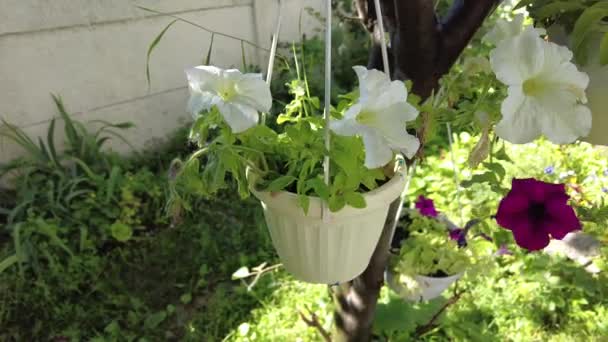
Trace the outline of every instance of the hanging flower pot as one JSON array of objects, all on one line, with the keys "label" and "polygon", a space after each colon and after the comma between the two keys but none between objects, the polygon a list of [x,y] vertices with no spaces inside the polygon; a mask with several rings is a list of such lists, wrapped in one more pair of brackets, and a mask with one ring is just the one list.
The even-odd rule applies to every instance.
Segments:
[{"label": "hanging flower pot", "polygon": [[[401,173],[397,173],[387,183],[363,195],[367,204],[365,208],[361,209],[346,207],[336,213],[330,213],[319,197],[309,197],[310,203],[307,214],[302,210],[296,194],[284,191],[278,192],[262,192],[251,189],[254,196],[260,200],[264,211],[265,218],[273,243],[286,270],[301,280],[312,283],[332,284],[351,280],[363,272],[367,266],[382,232],[390,204],[399,197],[403,190],[405,181]],[[252,178],[253,174],[249,172],[248,177]]]},{"label": "hanging flower pot", "polygon": [[462,230],[435,209],[432,201],[421,196],[416,203],[416,210],[407,210],[401,219],[392,243],[391,256],[388,267],[385,273],[385,281],[390,289],[403,298],[412,301],[430,300],[438,297],[452,284],[462,277],[467,269],[476,261],[473,257],[483,254],[490,255],[494,245],[482,237],[468,241],[466,237],[468,231],[477,221],[470,221]]},{"label": "hanging flower pot", "polygon": [[438,297],[455,282],[461,278],[464,273],[464,271],[452,276],[442,277],[432,277],[417,275],[411,277],[400,274],[396,274],[390,270],[385,271],[385,281],[391,290],[403,298],[414,302],[431,300]]},{"label": "hanging flower pot", "polygon": [[[400,197],[405,184],[404,177],[393,168],[395,155],[413,157],[421,146],[419,140],[408,133],[406,123],[415,120],[420,112],[407,101],[407,88],[403,82],[391,80],[388,74],[360,66],[352,67],[360,80],[357,98],[345,97],[332,109],[329,89],[331,89],[330,61],[328,52],[325,105],[322,118],[315,116],[319,111],[319,99],[303,91],[307,86],[305,80],[297,79],[289,84],[289,93],[294,95],[292,102],[286,105],[273,126],[259,125],[260,112],[268,113],[273,103],[268,83],[258,74],[244,74],[234,69],[227,70],[212,66],[199,66],[187,70],[190,91],[189,110],[196,119],[189,136],[197,142],[199,148],[185,163],[177,162],[180,172],[171,185],[175,203],[185,203],[184,198],[192,195],[213,196],[221,189],[229,188],[227,182],[234,182],[242,199],[252,194],[261,201],[272,240],[286,269],[299,279],[313,283],[332,283],[350,281],[365,270],[382,232],[390,204]],[[330,50],[329,35],[325,51]]]}]

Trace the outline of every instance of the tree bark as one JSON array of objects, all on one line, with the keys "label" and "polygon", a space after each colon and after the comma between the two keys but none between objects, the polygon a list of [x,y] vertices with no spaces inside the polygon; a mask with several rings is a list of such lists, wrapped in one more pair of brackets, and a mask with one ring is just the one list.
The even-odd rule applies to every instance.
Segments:
[{"label": "tree bark", "polygon": [[[440,78],[449,71],[485,19],[501,0],[456,0],[447,15],[442,19],[435,13],[433,0],[381,0],[385,25],[391,37],[390,60],[393,79],[413,81],[412,92],[425,99],[438,89]],[[335,324],[333,337],[334,341],[363,342],[371,341],[373,336],[372,327],[378,297],[384,282],[384,274],[389,258],[389,250],[402,204],[399,198],[391,204],[381,237],[365,271],[355,279],[334,289],[333,293],[336,309],[334,314]],[[373,0],[355,0],[357,10],[361,19],[371,32],[374,43],[370,52],[368,68],[383,70],[378,36],[373,24],[377,20]]]}]

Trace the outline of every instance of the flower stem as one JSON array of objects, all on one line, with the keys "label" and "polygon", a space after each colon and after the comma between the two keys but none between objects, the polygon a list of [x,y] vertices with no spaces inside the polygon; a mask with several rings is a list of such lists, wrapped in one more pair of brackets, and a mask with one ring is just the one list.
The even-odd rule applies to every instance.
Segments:
[{"label": "flower stem", "polygon": [[190,156],[189,161],[191,161],[198,158],[202,156],[208,152],[210,148],[209,147],[205,147],[201,149],[200,149],[194,153]]},{"label": "flower stem", "polygon": [[[265,170],[264,171],[260,169],[250,160],[244,157],[237,153],[233,154],[242,161],[246,165],[251,168],[260,175],[265,175],[268,171],[268,166],[264,156],[262,152],[257,150],[241,146],[222,146],[218,149],[223,149],[223,150],[232,148],[237,149],[246,150],[260,154],[262,158],[262,163]],[[210,146],[201,149],[197,151],[190,156],[189,161],[196,159],[202,156],[210,151]]]},{"label": "flower stem", "polygon": [[255,149],[243,146],[232,146],[236,149],[247,151],[259,154],[260,158],[261,156],[262,165],[264,169],[264,170],[266,174],[269,170],[269,167],[267,161],[263,152]]}]

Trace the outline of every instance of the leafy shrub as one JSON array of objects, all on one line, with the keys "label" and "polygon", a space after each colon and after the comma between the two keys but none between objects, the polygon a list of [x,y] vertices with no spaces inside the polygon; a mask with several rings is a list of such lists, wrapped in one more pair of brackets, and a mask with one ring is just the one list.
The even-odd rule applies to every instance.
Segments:
[{"label": "leafy shrub", "polygon": [[451,239],[447,225],[435,219],[422,216],[416,213],[410,213],[411,222],[408,226],[409,236],[402,242],[400,252],[392,259],[392,270],[400,274],[410,276],[421,275],[435,277],[444,277],[454,275],[464,271],[473,263],[472,259],[480,256],[472,254],[477,250],[472,247],[478,243],[477,239],[471,240],[467,246],[461,248],[457,241]]},{"label": "leafy shrub", "polygon": [[[55,119],[50,122],[46,142],[40,139],[38,145],[18,128],[5,122],[1,133],[23,148],[28,154],[2,167],[2,174],[13,174],[14,191],[5,191],[1,221],[0,272],[4,294],[0,322],[9,334],[6,338],[31,340],[76,328],[64,322],[78,322],[77,317],[84,315],[85,308],[73,302],[74,298],[106,297],[98,291],[99,279],[109,262],[103,257],[124,243],[167,224],[168,220],[163,210],[166,186],[161,178],[144,168],[132,170],[116,155],[102,148],[113,136],[122,139],[114,130],[131,128],[129,123],[116,124],[96,122],[102,126],[96,130],[88,130],[83,123],[73,120],[58,97],[53,97],[64,124],[67,148],[62,152],[57,151],[55,138]],[[97,311],[101,316],[89,315],[84,320],[103,322],[104,306]]]}]

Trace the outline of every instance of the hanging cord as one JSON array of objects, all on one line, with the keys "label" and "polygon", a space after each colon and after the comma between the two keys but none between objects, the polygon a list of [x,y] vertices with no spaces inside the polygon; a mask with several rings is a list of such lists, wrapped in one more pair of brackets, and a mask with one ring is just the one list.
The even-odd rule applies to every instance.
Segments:
[{"label": "hanging cord", "polygon": [[456,160],[454,152],[452,132],[450,123],[448,122],[446,125],[448,133],[449,146],[450,150],[452,164],[454,175],[454,179],[456,190],[456,200],[458,207],[460,218],[460,222],[461,226],[464,225],[463,209],[460,196],[460,184],[458,174],[458,170],[456,164]]},{"label": "hanging cord", "polygon": [[[391,78],[390,68],[388,56],[388,52],[386,38],[386,32],[384,27],[382,9],[380,4],[380,0],[374,0],[377,21],[380,37],[379,37],[381,49],[384,72]],[[403,169],[401,177],[405,177],[406,181],[404,188],[399,199],[399,204],[397,212],[395,214],[395,219],[391,228],[390,241],[392,241],[395,231],[400,219],[404,202],[404,197],[407,195],[411,181],[415,173],[417,165],[417,160],[415,160],[408,173],[407,166]]]},{"label": "hanging cord", "polygon": [[280,33],[282,21],[282,13],[283,1],[279,0],[279,4],[277,21],[274,33],[273,35],[269,61],[268,66],[266,81],[267,84],[270,85],[272,79],[274,66],[279,35]]},{"label": "hanging cord", "polygon": [[374,0],[378,26],[380,32],[381,50],[383,62],[384,72],[390,77],[390,70],[389,63],[387,46],[386,41],[386,35],[384,26],[381,6],[379,0]]},{"label": "hanging cord", "polygon": [[[406,182],[404,187],[403,196],[403,197],[407,195],[411,182],[411,181],[414,176],[416,172],[418,160],[416,159],[413,164],[410,168],[409,172],[407,172],[406,178]],[[399,214],[398,218],[400,216]]]},{"label": "hanging cord", "polygon": [[[329,153],[330,147],[330,139],[331,137],[330,132],[331,88],[332,67],[331,60],[332,32],[332,13],[331,0],[326,0],[326,10],[325,55],[325,88],[324,103],[325,107],[324,111],[325,129],[325,148]],[[330,159],[328,153],[324,159],[324,179],[325,183],[329,188],[330,184]],[[322,218],[326,223],[329,219],[329,207],[322,202]]]},{"label": "hanging cord", "polygon": [[[272,79],[275,61],[278,42],[279,37],[281,28],[282,20],[282,12],[283,2],[280,0],[277,2],[279,3],[277,21],[274,33],[273,34],[268,65],[266,80],[267,85],[270,86]],[[264,125],[266,124],[267,113],[262,113],[261,120],[261,124]]]}]

